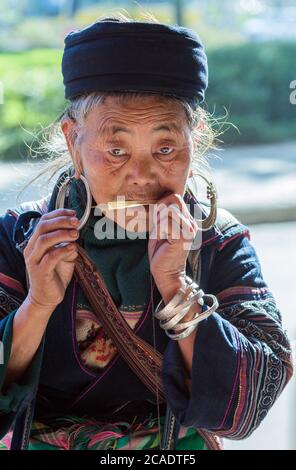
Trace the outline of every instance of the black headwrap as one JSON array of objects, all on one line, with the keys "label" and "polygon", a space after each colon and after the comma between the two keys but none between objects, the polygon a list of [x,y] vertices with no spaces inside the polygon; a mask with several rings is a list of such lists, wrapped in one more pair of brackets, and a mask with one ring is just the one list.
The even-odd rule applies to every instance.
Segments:
[{"label": "black headwrap", "polygon": [[193,31],[187,28],[156,23],[133,22],[120,22],[115,19],[105,19],[94,23],[81,30],[70,32],[65,38],[65,46],[62,63],[62,70],[65,88],[65,97],[71,100],[81,94],[99,91],[130,91],[159,93],[184,98],[193,106],[204,101],[205,93],[208,83],[208,74],[207,59],[203,45],[198,35]]}]

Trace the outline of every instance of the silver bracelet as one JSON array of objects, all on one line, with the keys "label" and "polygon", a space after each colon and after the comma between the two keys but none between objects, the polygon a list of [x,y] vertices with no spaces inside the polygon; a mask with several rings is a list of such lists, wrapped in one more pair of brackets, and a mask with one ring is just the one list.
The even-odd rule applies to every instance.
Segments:
[{"label": "silver bracelet", "polygon": [[[164,301],[161,299],[155,310],[154,317],[160,320],[168,320],[173,317],[176,313],[176,307],[180,305],[180,302],[184,302],[184,298],[191,297],[198,294],[197,298],[197,302],[203,307],[203,298],[204,293],[200,288],[197,293],[192,292],[192,289],[187,286],[186,289],[180,288],[177,293],[168,304],[164,306]],[[161,309],[162,305],[164,307]]]},{"label": "silver bracelet", "polygon": [[204,297],[204,293],[200,288],[200,290],[191,296],[184,302],[179,306],[175,308],[175,313],[173,317],[168,320],[167,321],[163,320],[160,321],[160,325],[163,329],[167,330],[168,329],[173,329],[174,326],[187,314],[189,310],[195,302],[196,300],[197,302]]},{"label": "silver bracelet", "polygon": [[196,326],[193,326],[186,329],[186,330],[182,332],[177,334],[173,334],[169,333],[166,331],[165,332],[170,339],[177,340],[177,341],[183,339],[187,337],[195,330],[196,330]]},{"label": "silver bracelet", "polygon": [[182,330],[189,327],[197,325],[202,321],[207,318],[214,313],[217,309],[219,305],[217,298],[214,295],[210,294],[205,294],[204,297],[209,298],[212,302],[212,303],[207,310],[201,313],[196,313],[192,320],[191,320],[181,323],[176,324],[173,330],[176,331]]},{"label": "silver bracelet", "polygon": [[[219,305],[217,298],[213,295],[204,293],[194,281],[187,275],[185,278],[187,284],[185,288],[180,288],[173,298],[165,307],[160,310],[161,306],[164,305],[163,299],[160,301],[155,310],[154,316],[160,320],[160,325],[169,338],[176,340],[184,339],[192,333],[197,327],[198,323],[207,318],[213,313],[215,312]],[[179,323],[187,313],[191,306],[196,302],[203,307],[205,298],[211,300],[211,304],[207,310],[200,313],[199,310],[194,313],[194,317],[189,321]],[[169,333],[168,330],[172,330],[176,332],[180,330],[185,330],[180,333]]]},{"label": "silver bracelet", "polygon": [[180,333],[169,333],[166,330],[165,332],[170,339],[176,340],[180,340],[185,338],[189,336],[197,327],[200,322],[214,313],[219,305],[218,301],[214,295],[208,294],[205,296],[212,298],[213,303],[206,311],[199,314],[197,313],[193,320],[185,322],[179,324],[174,327],[174,331],[177,331],[186,327],[186,329]]},{"label": "silver bracelet", "polygon": [[[154,315],[156,319],[163,320],[168,319],[174,316],[175,314],[175,307],[183,300],[185,291],[181,288],[182,289],[179,289],[177,293],[167,305],[165,305],[163,299],[161,299],[155,310]],[[160,308],[163,307],[162,309]]]}]

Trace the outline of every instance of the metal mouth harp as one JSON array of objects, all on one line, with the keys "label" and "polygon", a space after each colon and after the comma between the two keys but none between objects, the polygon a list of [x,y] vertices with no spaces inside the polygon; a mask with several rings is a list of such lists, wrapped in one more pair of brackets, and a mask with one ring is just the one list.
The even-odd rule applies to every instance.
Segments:
[{"label": "metal mouth harp", "polygon": [[105,204],[99,204],[99,206],[109,210],[123,209],[133,207],[143,206],[151,204],[154,204],[158,201],[137,201],[131,200],[133,201],[112,201]]}]

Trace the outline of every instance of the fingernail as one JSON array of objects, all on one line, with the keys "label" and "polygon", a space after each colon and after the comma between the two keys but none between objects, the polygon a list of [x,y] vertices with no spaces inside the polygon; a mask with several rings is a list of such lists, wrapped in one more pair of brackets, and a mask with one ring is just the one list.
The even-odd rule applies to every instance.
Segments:
[{"label": "fingernail", "polygon": [[70,233],[71,236],[74,237],[78,237],[79,233],[77,230],[71,230]]},{"label": "fingernail", "polygon": [[78,218],[74,217],[73,216],[70,220],[71,225],[78,225],[79,221]]}]

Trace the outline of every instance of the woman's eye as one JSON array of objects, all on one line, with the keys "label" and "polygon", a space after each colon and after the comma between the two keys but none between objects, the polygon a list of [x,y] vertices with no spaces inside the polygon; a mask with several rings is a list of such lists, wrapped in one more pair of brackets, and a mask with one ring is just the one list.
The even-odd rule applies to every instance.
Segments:
[{"label": "woman's eye", "polygon": [[112,149],[108,152],[113,156],[123,156],[126,154],[124,153],[119,153],[124,151],[122,150],[124,149],[119,148],[116,148]]},{"label": "woman's eye", "polygon": [[[112,156],[117,157],[125,156],[126,154],[126,152],[121,148],[114,148],[107,152]],[[160,152],[158,152],[159,154],[164,156],[166,155],[170,155],[174,152],[174,148],[165,146],[160,148]]]},{"label": "woman's eye", "polygon": [[[159,150],[162,150],[159,152],[163,155],[171,155],[169,154],[173,153],[174,149],[170,147],[163,147]],[[165,150],[164,151],[164,152],[161,151]]]}]

